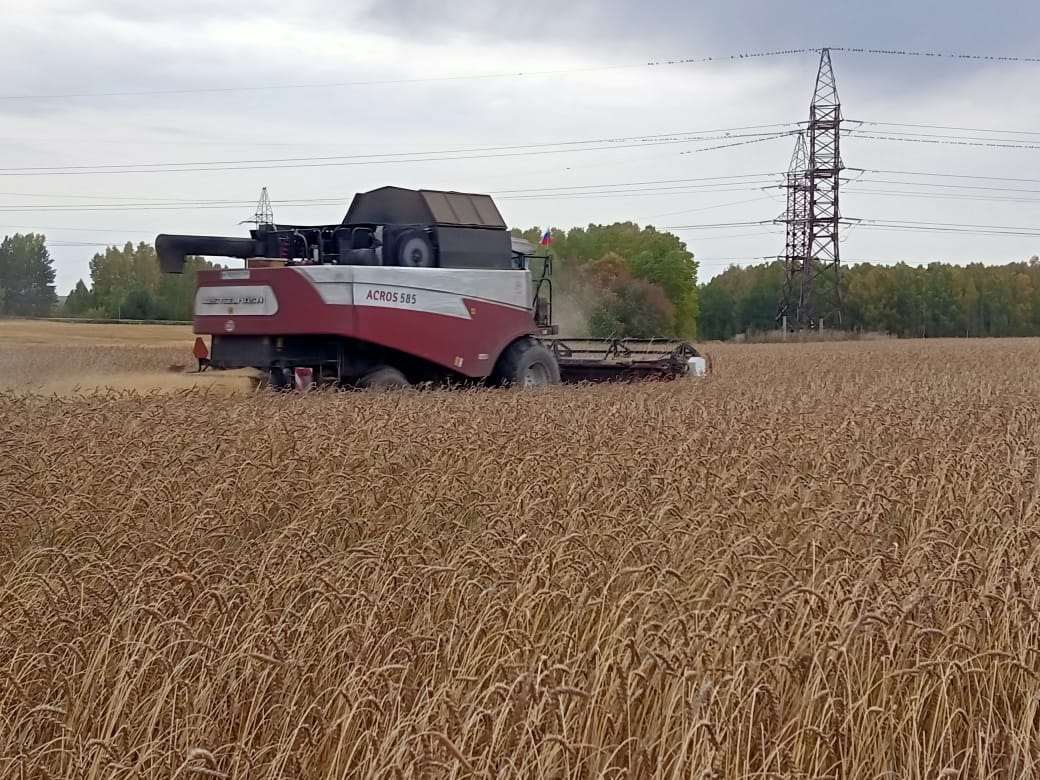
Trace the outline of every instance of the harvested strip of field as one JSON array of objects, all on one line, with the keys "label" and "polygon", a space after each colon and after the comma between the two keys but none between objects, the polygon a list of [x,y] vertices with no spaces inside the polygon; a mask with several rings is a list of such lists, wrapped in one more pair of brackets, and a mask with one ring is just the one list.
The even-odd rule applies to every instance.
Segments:
[{"label": "harvested strip of field", "polygon": [[0,321],[0,346],[153,346],[174,346],[184,348],[189,355],[194,339],[191,326],[141,323],[99,323],[63,322],[43,320],[9,319]]},{"label": "harvested strip of field", "polygon": [[0,347],[0,390],[8,392],[66,396],[100,395],[105,396],[131,391],[142,395],[191,391],[227,393],[248,393],[255,387],[251,379],[257,373],[251,370],[196,372],[197,364],[189,351],[178,347],[123,346],[117,347],[90,346],[76,347],[39,346],[35,347],[6,347]]},{"label": "harvested strip of field", "polygon": [[254,371],[247,369],[230,371],[197,373],[197,362],[192,353],[194,338],[191,326],[135,324],[90,324],[21,320],[0,320],[0,389],[14,392],[64,396],[109,395],[130,392],[147,395],[154,393],[212,392],[223,395],[252,392]]},{"label": "harvested strip of field", "polygon": [[1040,346],[1035,341],[723,346],[712,350],[716,376],[682,383],[524,391],[216,397],[199,393],[78,399],[0,394],[0,495],[0,776],[103,777],[563,776],[916,778],[1036,775],[1040,765],[1040,508]]}]

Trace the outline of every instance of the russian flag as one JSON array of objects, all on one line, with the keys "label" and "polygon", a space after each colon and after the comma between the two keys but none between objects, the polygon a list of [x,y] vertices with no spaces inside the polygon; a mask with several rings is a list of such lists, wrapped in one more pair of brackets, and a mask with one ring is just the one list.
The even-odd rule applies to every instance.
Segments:
[{"label": "russian flag", "polygon": [[547,228],[542,235],[540,242],[541,245],[546,246],[550,244],[552,240],[551,229]]}]

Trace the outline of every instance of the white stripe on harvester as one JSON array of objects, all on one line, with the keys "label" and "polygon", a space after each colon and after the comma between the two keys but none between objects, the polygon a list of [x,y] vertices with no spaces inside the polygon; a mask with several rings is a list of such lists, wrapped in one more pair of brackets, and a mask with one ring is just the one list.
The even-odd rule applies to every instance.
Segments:
[{"label": "white stripe on harvester", "polygon": [[[524,270],[454,269],[319,265],[292,267],[313,284],[325,303],[347,305],[391,305],[385,301],[375,304],[366,304],[368,289],[373,288],[427,296],[431,306],[438,306],[446,309],[443,313],[457,312],[461,317],[465,308],[462,298],[487,301],[530,311],[533,294],[529,272]],[[437,303],[445,295],[457,298],[462,310]]]},{"label": "white stripe on harvester", "polygon": [[[430,290],[382,285],[357,284],[353,284],[354,305],[358,307],[384,307],[450,316],[466,319],[471,319],[470,314],[462,297],[456,294]],[[325,285],[319,285],[319,290]]]}]

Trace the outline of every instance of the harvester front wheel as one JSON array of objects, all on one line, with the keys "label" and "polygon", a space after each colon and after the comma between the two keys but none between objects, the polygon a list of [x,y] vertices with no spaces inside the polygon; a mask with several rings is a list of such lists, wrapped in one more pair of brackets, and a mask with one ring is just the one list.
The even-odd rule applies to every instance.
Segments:
[{"label": "harvester front wheel", "polygon": [[410,384],[404,374],[391,366],[378,366],[361,377],[359,384],[363,389],[391,389],[408,387]]},{"label": "harvester front wheel", "polygon": [[520,386],[527,387],[557,384],[561,381],[559,366],[553,354],[543,345],[531,338],[525,338],[514,342],[503,351],[495,371],[495,378],[499,384],[507,386]]}]

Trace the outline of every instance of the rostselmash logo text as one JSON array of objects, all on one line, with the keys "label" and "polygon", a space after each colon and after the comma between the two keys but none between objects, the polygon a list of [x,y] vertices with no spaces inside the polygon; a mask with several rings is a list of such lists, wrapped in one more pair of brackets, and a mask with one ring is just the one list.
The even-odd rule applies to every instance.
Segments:
[{"label": "rostselmash logo text", "polygon": [[221,305],[222,306],[229,306],[253,304],[263,304],[265,301],[265,297],[261,295],[259,296],[239,296],[235,297],[229,296],[212,296],[204,298],[200,301],[202,305],[211,306]]}]

